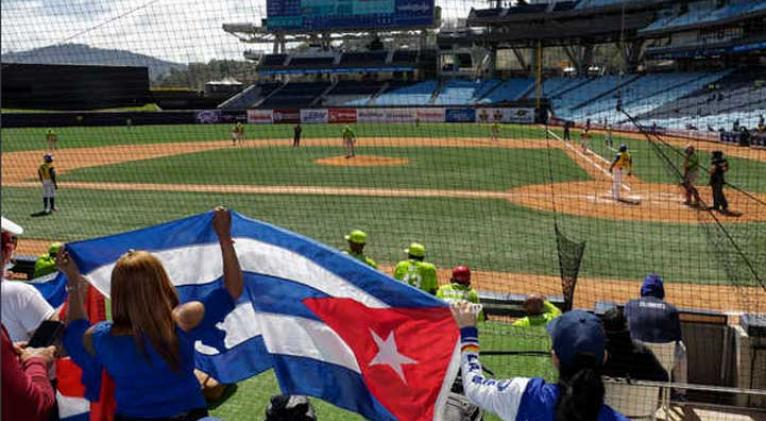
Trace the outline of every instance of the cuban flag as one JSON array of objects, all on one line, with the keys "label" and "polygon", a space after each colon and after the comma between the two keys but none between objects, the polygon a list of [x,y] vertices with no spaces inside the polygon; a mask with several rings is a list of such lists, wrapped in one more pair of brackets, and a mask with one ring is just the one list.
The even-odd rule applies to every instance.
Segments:
[{"label": "cuban flag", "polygon": [[[196,345],[196,366],[224,383],[237,382],[273,368],[283,393],[314,396],[374,420],[438,420],[459,365],[459,332],[448,307],[444,302],[394,279],[334,249],[287,230],[232,212],[232,233],[245,280],[245,290],[233,311]],[[217,288],[223,288],[223,270],[220,248],[212,224],[213,212],[208,212],[144,229],[96,239],[67,244],[68,249],[89,282],[105,296],[109,297],[111,272],[117,259],[130,249],[150,251],[162,261],[183,302],[201,299]],[[43,290],[54,297],[63,286],[60,276]]]}]

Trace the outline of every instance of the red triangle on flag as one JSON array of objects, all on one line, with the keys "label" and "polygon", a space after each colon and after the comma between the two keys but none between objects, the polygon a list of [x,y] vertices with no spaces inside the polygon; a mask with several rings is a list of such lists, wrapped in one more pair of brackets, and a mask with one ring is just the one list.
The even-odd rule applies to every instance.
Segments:
[{"label": "red triangle on flag", "polygon": [[420,308],[392,308],[380,309],[370,308],[352,299],[338,298],[317,298],[304,300],[304,304],[347,343],[355,355],[365,383],[373,396],[399,420],[433,420],[434,408],[445,379],[459,336],[459,332],[448,307]]}]

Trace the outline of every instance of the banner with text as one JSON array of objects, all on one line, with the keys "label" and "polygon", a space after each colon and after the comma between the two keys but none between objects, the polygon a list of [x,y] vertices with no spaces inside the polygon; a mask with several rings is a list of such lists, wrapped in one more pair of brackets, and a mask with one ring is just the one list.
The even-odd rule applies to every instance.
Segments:
[{"label": "banner with text", "polygon": [[445,121],[453,123],[476,122],[476,110],[472,108],[447,108],[445,111]]},{"label": "banner with text", "polygon": [[301,123],[312,124],[323,124],[328,122],[328,109],[301,109],[300,112],[300,119]]},{"label": "banner with text", "polygon": [[478,108],[476,115],[476,121],[482,123],[500,122],[501,123],[534,123],[535,112],[533,108],[525,108],[513,107],[511,108]]},{"label": "banner with text", "polygon": [[329,123],[355,123],[357,120],[357,110],[354,108],[330,108],[329,111]]},{"label": "banner with text", "polygon": [[416,111],[416,117],[417,121],[422,122],[445,122],[445,108],[417,108]]},{"label": "banner with text", "polygon": [[361,122],[388,123],[411,123],[415,121],[415,109],[411,108],[382,108],[378,109],[357,109],[357,121]]},{"label": "banner with text", "polygon": [[251,124],[273,124],[273,115],[272,110],[252,109],[247,111],[247,122]]},{"label": "banner with text", "polygon": [[273,122],[278,124],[279,123],[284,123],[293,124],[301,122],[301,113],[300,109],[274,109],[273,112]]}]

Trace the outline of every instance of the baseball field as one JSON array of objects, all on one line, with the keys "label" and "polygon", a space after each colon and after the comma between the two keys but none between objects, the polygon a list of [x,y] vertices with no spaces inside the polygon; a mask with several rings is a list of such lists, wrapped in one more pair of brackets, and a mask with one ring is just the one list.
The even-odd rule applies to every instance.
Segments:
[{"label": "baseball field", "polygon": [[[561,295],[555,222],[569,239],[586,242],[574,304],[590,309],[599,300],[625,301],[637,295],[641,279],[652,270],[666,278],[667,299],[679,306],[735,313],[766,311],[766,291],[755,276],[740,276],[743,257],[754,264],[763,280],[766,244],[766,196],[766,151],[697,141],[664,138],[661,148],[639,135],[615,135],[614,145],[607,145],[602,134],[597,132],[584,148],[577,142],[561,142],[558,129],[547,135],[544,126],[502,126],[499,141],[490,141],[488,127],[474,124],[356,124],[356,158],[344,158],[338,125],[305,125],[300,148],[292,148],[292,125],[246,126],[245,142],[233,147],[226,125],[58,128],[59,149],[53,152],[59,187],[56,202],[59,211],[44,217],[29,216],[42,208],[41,190],[35,174],[46,148],[45,129],[2,129],[3,214],[27,228],[19,247],[22,254],[40,254],[51,240],[71,241],[125,231],[204,211],[220,202],[244,214],[290,229],[336,247],[344,247],[343,235],[356,227],[370,234],[366,251],[387,270],[404,257],[402,250],[413,240],[426,244],[427,258],[440,268],[440,282],[448,282],[448,268],[465,263],[475,271],[473,284],[480,290]],[[688,142],[697,147],[702,165],[709,163],[709,151],[723,149],[730,162],[728,199],[740,216],[724,216],[684,206],[682,192],[672,170],[683,165],[680,152]],[[238,393],[215,413],[230,420],[240,411],[263,411],[266,399],[278,386],[269,373],[239,385],[249,392]],[[545,335],[511,332],[503,324],[485,324],[485,349],[546,350]],[[546,357],[489,357],[487,364],[500,375],[551,375],[553,371]],[[623,180],[622,193],[632,204],[611,200],[609,164],[621,143],[627,144],[634,161],[633,176]],[[355,417],[325,405],[319,405],[320,420]],[[697,182],[704,201],[711,202],[704,171]]]}]

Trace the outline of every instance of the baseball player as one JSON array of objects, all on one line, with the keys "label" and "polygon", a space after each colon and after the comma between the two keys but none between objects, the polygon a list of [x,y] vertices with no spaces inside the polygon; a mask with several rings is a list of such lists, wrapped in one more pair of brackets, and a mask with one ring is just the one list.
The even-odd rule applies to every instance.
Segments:
[{"label": "baseball player", "polygon": [[613,128],[612,124],[607,124],[606,127],[607,131],[605,141],[606,146],[610,148],[614,147],[613,146],[613,131],[612,133]]},{"label": "baseball player", "polygon": [[698,156],[693,145],[687,145],[684,151],[684,162],[683,167],[684,171],[682,185],[685,191],[685,200],[684,204],[691,207],[698,207],[701,201],[699,192],[695,186],[695,183],[698,177],[700,165]]},{"label": "baseball player", "polygon": [[364,254],[364,249],[367,239],[367,234],[360,230],[352,230],[345,238],[348,243],[348,249],[345,253],[349,254],[349,255],[375,269],[379,269],[375,261]]},{"label": "baseball player", "polygon": [[302,130],[300,123],[298,123],[293,127],[294,133],[293,142],[292,147],[299,147],[301,138]]},{"label": "baseball player", "polygon": [[[461,265],[453,268],[450,283],[440,286],[437,291],[436,296],[441,299],[449,303],[455,303],[465,301],[475,304],[480,304],[478,293],[471,286],[471,270],[466,266]],[[479,313],[479,320],[482,321],[486,318],[483,311]]]},{"label": "baseball player", "polygon": [[43,202],[44,206],[42,214],[49,214],[53,211],[57,210],[55,206],[55,192],[57,189],[56,175],[54,166],[52,165],[53,161],[53,156],[49,154],[45,154],[43,158],[44,163],[40,165],[38,169],[38,177],[42,185],[43,193]]},{"label": "baseball player", "polygon": [[48,146],[48,150],[51,151],[57,149],[57,145],[58,137],[56,132],[51,129],[48,129],[46,134],[46,138]]},{"label": "baseball player", "polygon": [[728,202],[724,194],[724,186],[726,183],[724,175],[729,169],[728,161],[725,158],[723,152],[718,150],[711,153],[711,166],[709,170],[710,179],[709,180],[709,184],[711,187],[713,199],[713,204],[710,208],[710,210],[716,210],[725,215],[732,215],[728,208]]},{"label": "baseball player", "polygon": [[237,122],[233,128],[232,129],[232,137],[233,145],[236,146],[237,142],[241,142],[244,138],[244,126],[241,122]]},{"label": "baseball player", "polygon": [[412,243],[404,252],[408,255],[408,259],[400,262],[396,266],[394,272],[394,278],[431,294],[436,294],[438,286],[436,272],[436,265],[424,261],[426,249],[422,244],[416,243]]},{"label": "baseball player", "polygon": [[498,141],[499,139],[500,125],[498,121],[494,121],[491,125],[490,127],[491,133],[491,140],[494,141]]},{"label": "baseball player", "polygon": [[614,200],[619,201],[620,199],[620,191],[622,184],[622,180],[623,172],[627,172],[628,177],[632,175],[632,164],[633,166],[632,158],[628,150],[627,144],[621,144],[617,154],[608,171],[612,174],[613,181],[612,190],[612,196]]},{"label": "baseball player", "polygon": [[355,148],[356,136],[354,132],[350,127],[351,126],[346,125],[342,131],[341,135],[344,147],[346,151],[346,159],[351,158],[355,156]]},{"label": "baseball player", "polygon": [[587,142],[590,138],[591,120],[587,119],[584,127],[580,134],[580,138],[581,146],[583,152],[587,152],[588,149]]}]

